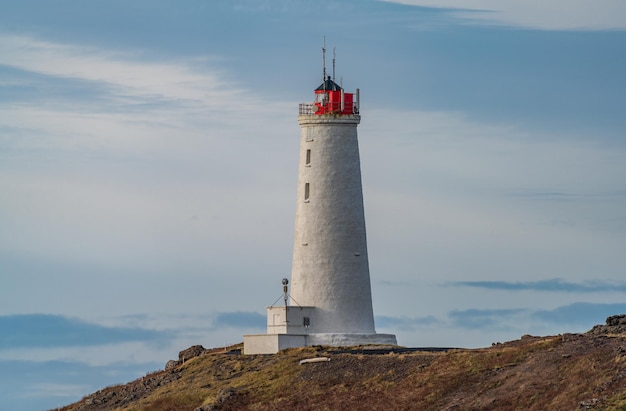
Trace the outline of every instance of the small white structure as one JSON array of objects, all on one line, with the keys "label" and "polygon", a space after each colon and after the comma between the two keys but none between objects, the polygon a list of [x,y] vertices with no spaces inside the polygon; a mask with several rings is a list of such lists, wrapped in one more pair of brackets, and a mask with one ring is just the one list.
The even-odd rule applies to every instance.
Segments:
[{"label": "small white structure", "polygon": [[359,121],[359,94],[345,93],[324,70],[324,82],[315,90],[316,102],[301,104],[298,120],[302,129],[300,151],[294,246],[291,278],[292,284],[289,306],[287,280],[283,279],[285,306],[271,306],[267,308],[267,335],[244,335],[244,354],[262,354],[275,353],[281,349],[315,345],[350,346],[368,344],[396,344],[396,336],[389,334],[376,334],[372,304],[357,132]]}]

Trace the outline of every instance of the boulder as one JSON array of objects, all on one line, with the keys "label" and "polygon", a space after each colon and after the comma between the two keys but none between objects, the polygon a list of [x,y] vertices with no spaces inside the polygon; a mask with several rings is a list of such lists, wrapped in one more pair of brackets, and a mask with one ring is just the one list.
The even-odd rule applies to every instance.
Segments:
[{"label": "boulder", "polygon": [[201,345],[194,345],[184,350],[179,352],[179,363],[184,363],[184,362],[189,360],[190,359],[198,356],[205,352],[207,350]]},{"label": "boulder", "polygon": [[179,361],[171,360],[167,362],[165,366],[165,370],[168,371],[173,369],[179,365]]},{"label": "boulder", "polygon": [[606,322],[606,326],[611,326],[626,325],[626,314],[623,314],[619,315],[615,315],[607,317]]}]

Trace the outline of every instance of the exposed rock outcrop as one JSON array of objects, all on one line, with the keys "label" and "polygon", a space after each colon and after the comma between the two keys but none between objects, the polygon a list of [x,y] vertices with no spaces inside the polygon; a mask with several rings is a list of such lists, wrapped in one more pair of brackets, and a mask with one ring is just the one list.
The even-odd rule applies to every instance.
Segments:
[{"label": "exposed rock outcrop", "polygon": [[216,399],[214,403],[209,405],[205,405],[197,408],[193,411],[216,411],[224,409],[229,409],[227,405],[228,401],[234,399],[240,395],[235,389],[231,388],[222,389],[218,394]]},{"label": "exposed rock outcrop", "polygon": [[179,362],[174,360],[171,360],[166,363],[165,368],[166,371],[169,371],[175,368],[179,365]]},{"label": "exposed rock outcrop", "polygon": [[592,328],[588,333],[588,334],[596,336],[601,335],[607,335],[626,334],[626,314],[620,314],[607,317],[605,325],[597,325]]},{"label": "exposed rock outcrop", "polygon": [[178,361],[174,360],[168,361],[165,366],[165,370],[168,371],[175,369],[178,366],[183,364],[187,361],[198,356],[210,351],[206,349],[201,345],[195,345],[179,352],[179,357]]},{"label": "exposed rock outcrop", "polygon": [[179,362],[182,363],[190,359],[198,356],[202,354],[206,351],[208,351],[201,345],[194,345],[184,350],[179,352]]},{"label": "exposed rock outcrop", "polygon": [[606,318],[606,325],[611,326],[613,326],[626,325],[626,314],[622,314],[618,315],[614,315]]}]

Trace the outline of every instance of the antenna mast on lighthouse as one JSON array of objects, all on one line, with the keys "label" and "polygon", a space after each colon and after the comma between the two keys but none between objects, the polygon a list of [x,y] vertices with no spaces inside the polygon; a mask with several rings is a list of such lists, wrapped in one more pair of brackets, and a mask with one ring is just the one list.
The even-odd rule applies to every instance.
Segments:
[{"label": "antenna mast on lighthouse", "polygon": [[332,80],[335,81],[335,71],[336,53],[336,47],[334,47],[333,50],[333,58],[332,67],[333,65],[332,72]]},{"label": "antenna mast on lighthouse", "polygon": [[323,75],[322,82],[325,83],[326,79],[326,66],[325,62],[326,46],[325,35],[323,38],[323,45],[322,49],[323,55]]}]

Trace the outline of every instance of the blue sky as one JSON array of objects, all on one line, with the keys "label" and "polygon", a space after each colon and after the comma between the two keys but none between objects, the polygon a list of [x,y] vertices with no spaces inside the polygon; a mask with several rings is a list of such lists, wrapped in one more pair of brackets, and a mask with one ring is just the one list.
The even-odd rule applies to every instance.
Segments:
[{"label": "blue sky", "polygon": [[361,90],[362,118],[359,133],[373,295],[378,332],[395,333],[402,345],[479,347],[525,335],[586,331],[612,314],[626,312],[626,28],[626,3],[616,0],[531,2],[483,0],[321,1],[109,1],[105,2],[21,0],[0,2],[0,396],[11,410],[37,410],[63,405],[106,385],[125,382],[159,368],[189,345],[218,346],[242,341],[242,334],[263,330],[265,308],[281,295],[281,279],[290,274],[299,138],[297,103],[310,101],[321,80],[321,39],[337,51],[337,77],[348,91]]}]

